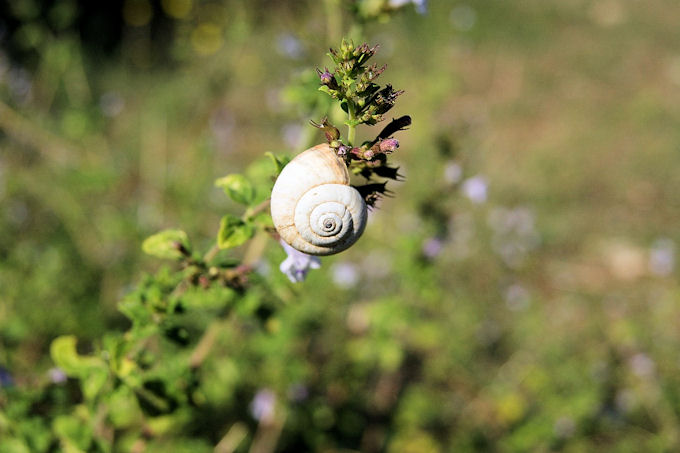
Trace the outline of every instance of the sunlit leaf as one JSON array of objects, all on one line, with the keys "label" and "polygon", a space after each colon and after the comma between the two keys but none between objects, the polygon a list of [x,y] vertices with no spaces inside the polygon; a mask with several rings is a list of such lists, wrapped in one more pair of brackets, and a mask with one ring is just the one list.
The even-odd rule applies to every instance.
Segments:
[{"label": "sunlit leaf", "polygon": [[215,181],[215,185],[222,188],[229,197],[236,202],[241,204],[248,205],[252,203],[255,197],[255,190],[250,181],[240,174],[231,174]]},{"label": "sunlit leaf", "polygon": [[218,246],[222,249],[232,248],[242,244],[251,238],[255,234],[255,229],[253,225],[245,222],[238,217],[231,215],[226,215],[221,219],[218,237]]},{"label": "sunlit leaf", "polygon": [[170,229],[159,232],[145,239],[142,245],[142,250],[147,254],[161,258],[168,259],[181,259],[190,249],[189,241],[186,233],[181,230]]}]

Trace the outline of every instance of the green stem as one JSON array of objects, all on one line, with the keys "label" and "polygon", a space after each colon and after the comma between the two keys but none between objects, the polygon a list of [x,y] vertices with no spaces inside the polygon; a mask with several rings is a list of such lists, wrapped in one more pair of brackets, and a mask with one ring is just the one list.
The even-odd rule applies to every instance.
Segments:
[{"label": "green stem", "polygon": [[[348,139],[349,145],[354,146],[355,139],[356,135],[356,127],[353,123],[348,125]],[[353,122],[356,118],[355,108],[354,103],[348,100],[347,104],[348,108],[348,118],[350,122]]]}]

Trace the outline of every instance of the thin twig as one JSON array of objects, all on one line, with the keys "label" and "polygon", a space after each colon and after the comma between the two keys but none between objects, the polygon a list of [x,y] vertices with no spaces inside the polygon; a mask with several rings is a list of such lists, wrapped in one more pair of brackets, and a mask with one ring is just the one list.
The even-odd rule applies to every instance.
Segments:
[{"label": "thin twig", "polygon": [[274,416],[271,420],[261,421],[259,425],[249,452],[252,453],[270,453],[274,452],[284,425],[286,417],[285,410],[276,403]]},{"label": "thin twig", "polygon": [[248,432],[245,424],[238,422],[233,424],[214,449],[214,453],[232,453],[246,437]]}]

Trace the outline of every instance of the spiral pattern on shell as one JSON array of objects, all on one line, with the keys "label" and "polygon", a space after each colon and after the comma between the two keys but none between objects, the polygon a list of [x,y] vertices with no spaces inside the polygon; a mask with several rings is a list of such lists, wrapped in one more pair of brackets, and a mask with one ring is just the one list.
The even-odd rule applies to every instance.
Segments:
[{"label": "spiral pattern on shell", "polygon": [[343,251],[356,242],[365,228],[367,216],[367,206],[358,191],[349,185],[349,173],[345,164],[326,143],[309,149],[296,156],[282,171],[277,180],[272,191],[271,202],[271,212],[275,227],[283,240],[299,251],[313,255],[329,255]]}]

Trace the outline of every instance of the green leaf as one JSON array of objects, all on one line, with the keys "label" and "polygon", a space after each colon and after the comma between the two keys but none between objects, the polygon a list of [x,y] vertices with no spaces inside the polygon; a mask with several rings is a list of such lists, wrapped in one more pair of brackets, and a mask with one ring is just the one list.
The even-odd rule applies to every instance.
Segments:
[{"label": "green leaf", "polygon": [[87,400],[94,399],[106,383],[108,376],[108,367],[104,361],[97,357],[79,355],[76,350],[76,336],[62,336],[57,338],[52,342],[50,350],[53,361],[69,376],[80,378],[83,394]]},{"label": "green leaf", "polygon": [[218,235],[218,246],[222,249],[232,248],[242,244],[251,238],[255,234],[255,229],[253,225],[244,221],[240,218],[236,216],[227,214],[221,219],[219,232]]},{"label": "green leaf", "polygon": [[91,427],[76,416],[70,415],[59,415],[54,420],[52,425],[55,433],[62,443],[63,450],[67,452],[84,452],[88,450],[92,440],[93,435]]},{"label": "green leaf", "polygon": [[108,416],[114,427],[121,428],[141,423],[142,414],[133,391],[128,386],[122,385],[108,395],[108,405],[109,411]]},{"label": "green leaf", "polygon": [[3,438],[3,443],[0,447],[0,453],[31,453],[31,451],[24,441],[17,438]]},{"label": "green leaf", "polygon": [[248,205],[252,203],[255,197],[255,190],[250,181],[240,174],[231,174],[215,181],[215,185],[222,188],[229,197],[236,202],[241,204]]},{"label": "green leaf", "polygon": [[[142,245],[142,250],[146,253],[150,255],[165,259],[180,259],[190,252],[190,244],[187,235],[184,231],[169,229],[155,234],[145,239]],[[182,250],[184,248],[184,254]]]},{"label": "green leaf", "polygon": [[106,371],[106,365],[102,360],[96,357],[80,356],[76,350],[76,337],[71,335],[58,337],[51,343],[50,352],[52,359],[67,375],[82,378],[87,376],[100,370]]},{"label": "green leaf", "polygon": [[86,376],[81,376],[81,380],[82,384],[81,387],[86,400],[92,400],[97,396],[106,383],[108,378],[108,371],[103,368],[97,368],[91,367]]}]

